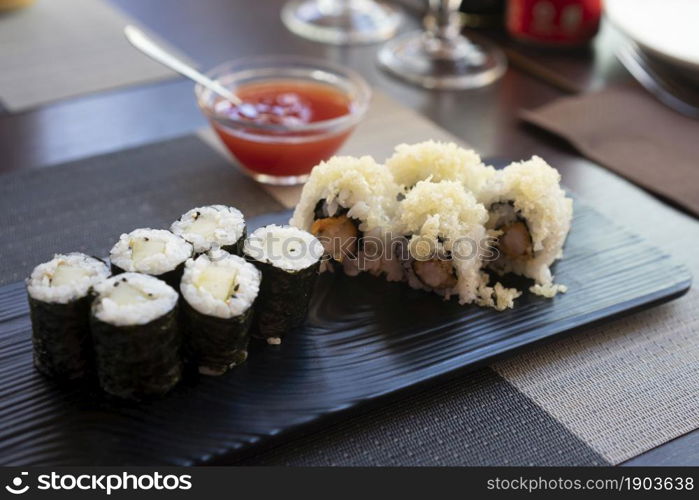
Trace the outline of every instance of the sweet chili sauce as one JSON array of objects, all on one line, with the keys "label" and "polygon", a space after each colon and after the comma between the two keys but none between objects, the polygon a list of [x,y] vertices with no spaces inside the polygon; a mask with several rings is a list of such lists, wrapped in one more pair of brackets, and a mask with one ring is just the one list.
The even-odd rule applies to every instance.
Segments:
[{"label": "sweet chili sauce", "polygon": [[340,117],[351,112],[352,102],[349,96],[338,89],[321,83],[280,80],[244,85],[236,89],[236,94],[244,103],[237,106],[224,100],[216,101],[214,108],[216,115],[232,118],[239,123],[250,122],[252,126],[248,128],[243,125],[234,128],[212,121],[213,127],[233,155],[248,169],[254,172],[274,176],[297,176],[307,174],[317,164],[333,155],[353,130],[346,128],[330,133],[326,130],[314,131],[262,130],[253,126],[257,124],[289,126],[314,123]]}]

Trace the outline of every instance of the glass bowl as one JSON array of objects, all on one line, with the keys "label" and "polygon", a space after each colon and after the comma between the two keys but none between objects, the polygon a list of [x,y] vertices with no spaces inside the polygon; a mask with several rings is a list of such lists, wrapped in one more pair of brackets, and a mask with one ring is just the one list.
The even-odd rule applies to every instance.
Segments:
[{"label": "glass bowl", "polygon": [[221,64],[206,74],[247,101],[246,94],[253,95],[256,89],[280,88],[281,92],[299,90],[298,95],[305,99],[304,92],[308,92],[309,102],[320,102],[326,98],[342,99],[346,106],[345,114],[330,118],[307,122],[293,120],[282,123],[257,123],[237,112],[246,104],[236,107],[200,85],[194,86],[197,103],[226,147],[237,160],[245,172],[259,182],[278,185],[296,185],[306,181],[312,168],[320,162],[329,158],[339,149],[366,113],[371,97],[371,91],[365,80],[354,71],[322,61],[290,56],[269,56],[237,60]]}]

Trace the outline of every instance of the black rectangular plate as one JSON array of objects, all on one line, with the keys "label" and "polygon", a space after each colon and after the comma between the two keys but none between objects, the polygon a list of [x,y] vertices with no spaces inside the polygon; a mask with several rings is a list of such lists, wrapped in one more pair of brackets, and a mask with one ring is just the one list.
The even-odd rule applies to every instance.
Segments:
[{"label": "black rectangular plate", "polygon": [[[322,274],[315,291],[307,324],[276,348],[255,340],[247,363],[220,378],[190,377],[165,399],[137,405],[112,402],[94,392],[58,387],[38,374],[32,367],[30,329],[24,285],[19,283],[0,288],[0,461],[6,465],[155,464],[199,464],[230,459],[276,437],[299,430],[305,430],[327,418],[397,392],[483,364],[516,349],[590,323],[597,322],[678,297],[688,290],[692,279],[686,269],[636,235],[620,228],[591,208],[576,201],[576,212],[564,259],[555,266],[556,280],[569,286],[569,292],[550,300],[524,293],[513,310],[502,312],[467,306],[369,276],[351,278],[338,274]],[[250,221],[251,229],[269,223],[285,223],[289,212],[262,216]]]}]

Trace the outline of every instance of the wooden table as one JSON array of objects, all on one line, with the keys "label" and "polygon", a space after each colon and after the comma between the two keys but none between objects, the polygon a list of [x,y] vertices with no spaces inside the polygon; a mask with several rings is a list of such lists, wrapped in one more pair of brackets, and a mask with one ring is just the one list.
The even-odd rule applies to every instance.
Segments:
[{"label": "wooden table", "polygon": [[[286,31],[278,18],[283,0],[246,1],[242,0],[198,0],[194,2],[178,2],[176,10],[165,0],[111,0],[182,50],[205,69],[230,58],[272,53],[288,53],[323,58],[349,66],[361,72],[371,84],[430,118],[470,144],[484,156],[512,158],[528,157],[533,153],[541,155],[561,171],[565,184],[578,194],[613,209],[623,223],[653,239],[644,226],[644,212],[658,209],[660,203],[614,175],[582,158],[561,141],[524,125],[516,118],[519,108],[534,108],[563,95],[563,91],[511,67],[500,82],[487,88],[465,92],[431,92],[409,86],[386,75],[376,65],[376,46],[349,48],[320,45],[299,38]],[[0,172],[49,166],[62,162],[139,145],[191,132],[206,124],[195,106],[190,82],[181,79],[87,96],[15,115],[0,112]],[[568,57],[554,56],[549,67],[567,71],[585,87],[597,87],[628,80],[628,76],[610,54],[614,38],[605,34],[596,41],[591,52]],[[699,462],[699,431],[695,431],[626,462],[641,465],[695,464]],[[668,223],[676,225],[678,231],[698,222],[668,208]],[[419,25],[417,17],[408,15],[405,30]],[[635,202],[634,210],[620,210],[626,198]]]}]

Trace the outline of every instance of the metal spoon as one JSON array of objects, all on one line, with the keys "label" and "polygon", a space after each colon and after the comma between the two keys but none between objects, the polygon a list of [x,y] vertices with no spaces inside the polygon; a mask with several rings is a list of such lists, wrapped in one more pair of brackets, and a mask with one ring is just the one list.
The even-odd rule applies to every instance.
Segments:
[{"label": "metal spoon", "polygon": [[149,57],[194,81],[237,106],[243,103],[241,99],[227,89],[220,83],[216,80],[212,80],[181,60],[169,53],[144,34],[141,30],[131,25],[127,25],[124,29],[124,34],[131,44]]}]

